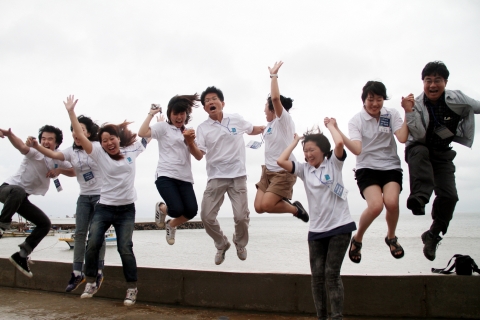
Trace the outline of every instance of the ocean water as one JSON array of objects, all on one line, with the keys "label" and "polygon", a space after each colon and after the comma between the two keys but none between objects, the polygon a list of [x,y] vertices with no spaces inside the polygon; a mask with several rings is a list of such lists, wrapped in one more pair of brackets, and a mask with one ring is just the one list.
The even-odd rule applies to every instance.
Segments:
[{"label": "ocean water", "polygon": [[[233,245],[227,253],[224,263],[218,266],[214,264],[215,248],[213,242],[203,229],[197,230],[177,230],[175,244],[171,246],[166,243],[164,230],[135,231],[133,235],[134,251],[138,266],[145,267],[242,272],[279,273],[295,273],[310,274],[307,237],[308,225],[289,215],[265,215],[251,219],[249,231],[248,257],[246,261],[239,260]],[[363,241],[362,260],[360,264],[353,264],[346,254],[342,268],[342,275],[407,275],[431,274],[431,268],[443,268],[454,254],[469,254],[480,263],[480,215],[475,213],[456,213],[445,236],[438,249],[436,261],[431,262],[424,257],[422,250],[423,246],[420,236],[429,226],[431,222],[430,216],[417,216],[401,214],[397,230],[399,241],[405,250],[405,257],[397,260],[392,257],[384,240],[387,231],[384,213],[378,218],[367,231]],[[61,261],[72,263],[74,251],[69,249],[66,243],[58,241],[59,235],[45,237],[30,257],[34,260]],[[18,249],[17,245],[25,238],[1,238],[0,257],[8,257]],[[115,245],[107,244],[106,265],[121,265],[121,261]],[[234,232],[233,218],[222,218],[218,219],[226,236],[231,239]],[[69,223],[74,219],[53,219],[52,222]],[[150,219],[140,218],[138,222],[154,221]],[[360,216],[353,216],[357,224]]]}]

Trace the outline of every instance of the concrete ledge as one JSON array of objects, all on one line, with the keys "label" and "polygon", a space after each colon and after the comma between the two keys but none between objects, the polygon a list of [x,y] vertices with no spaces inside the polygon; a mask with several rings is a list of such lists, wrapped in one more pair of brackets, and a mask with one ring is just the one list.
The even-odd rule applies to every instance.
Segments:
[{"label": "concrete ledge", "polygon": [[[172,304],[196,307],[207,307],[270,312],[302,313],[315,314],[310,284],[310,275],[259,273],[243,273],[147,268],[139,267],[138,272],[139,301],[153,303]],[[345,316],[431,318],[459,318],[478,319],[480,315],[480,276],[432,275],[419,276],[342,276],[345,289]],[[31,280],[22,274],[4,257],[0,262],[0,282],[2,286],[60,292],[64,292],[68,276],[71,272],[71,263],[36,261],[31,267],[34,276]],[[126,290],[122,266],[106,266],[105,272],[106,276],[103,286],[96,296],[123,300]],[[82,288],[72,294],[80,295]]]}]

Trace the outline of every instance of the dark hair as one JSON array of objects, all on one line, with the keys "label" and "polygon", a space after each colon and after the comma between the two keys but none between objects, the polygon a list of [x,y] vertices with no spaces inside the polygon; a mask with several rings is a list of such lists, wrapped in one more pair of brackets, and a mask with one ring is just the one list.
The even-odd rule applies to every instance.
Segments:
[{"label": "dark hair", "polygon": [[[87,138],[91,141],[95,141],[98,140],[97,136],[98,136],[99,127],[91,118],[81,115],[77,117],[77,118],[79,122],[80,123],[84,124],[88,133],[91,135]],[[76,149],[84,149],[80,146],[77,146],[74,142],[73,144],[73,148]],[[70,129],[73,133],[73,128],[74,127],[70,126]]]},{"label": "dark hair", "polygon": [[[292,104],[294,100],[290,98],[286,97],[285,97],[282,95],[280,95],[280,101],[282,105],[287,112],[292,108]],[[271,96],[268,96],[267,100],[268,102],[268,107],[270,111],[274,111],[273,103],[272,100]]]},{"label": "dark hair", "polygon": [[320,149],[324,155],[329,160],[333,152],[333,150],[331,150],[331,145],[327,137],[322,133],[320,129],[316,126],[304,133],[304,138],[302,142],[302,147],[304,147],[305,143],[311,141],[315,143]]},{"label": "dark hair", "polygon": [[219,89],[214,86],[210,86],[212,87],[208,87],[205,91],[202,92],[200,100],[202,105],[204,106],[205,98],[206,95],[210,93],[214,93],[217,94],[218,97],[223,103],[224,99],[223,92]]},{"label": "dark hair", "polygon": [[368,81],[363,88],[361,98],[363,103],[370,94],[372,95],[375,94],[383,97],[384,100],[388,100],[387,94],[386,93],[386,89],[385,85],[381,82],[375,81]]},{"label": "dark hair", "polygon": [[39,129],[38,141],[41,142],[41,139],[44,132],[53,133],[55,134],[55,137],[56,149],[60,146],[63,141],[63,135],[62,131],[58,128],[50,125],[45,125]]},{"label": "dark hair", "polygon": [[[105,131],[111,135],[118,137],[120,140],[120,147],[126,147],[131,145],[136,142],[137,134],[132,133],[127,126],[133,122],[129,122],[125,121],[118,125],[103,123],[98,132],[98,139],[101,144],[102,140],[102,135]],[[125,157],[120,153],[116,155],[108,155],[114,160],[120,160]]]},{"label": "dark hair", "polygon": [[448,80],[449,74],[449,72],[446,66],[443,62],[439,61],[428,62],[427,64],[422,71],[422,79],[423,81],[426,76],[433,76],[437,75],[445,79],[446,80]]},{"label": "dark hair", "polygon": [[167,111],[167,123],[172,124],[171,119],[171,112],[177,113],[186,112],[186,117],[185,124],[189,124],[188,123],[190,119],[190,114],[192,113],[192,109],[195,105],[196,101],[200,101],[197,93],[193,95],[180,95],[182,96],[177,95],[172,98],[171,99],[168,104]]}]

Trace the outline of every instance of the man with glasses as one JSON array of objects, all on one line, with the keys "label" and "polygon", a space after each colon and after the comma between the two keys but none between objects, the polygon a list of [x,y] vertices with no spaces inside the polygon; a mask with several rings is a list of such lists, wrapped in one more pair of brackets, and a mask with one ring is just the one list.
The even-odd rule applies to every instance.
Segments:
[{"label": "man with glasses", "polygon": [[405,152],[410,174],[410,194],[407,201],[407,208],[411,210],[414,215],[425,215],[425,208],[434,190],[436,195],[432,208],[432,216],[433,222],[428,230],[423,233],[421,237],[424,244],[423,252],[426,258],[434,261],[437,247],[441,239],[440,232],[445,235],[452,217],[458,197],[455,182],[455,167],[453,163],[456,153],[451,146],[451,142],[457,142],[468,147],[472,147],[475,129],[474,114],[480,113],[480,102],[469,97],[458,90],[446,90],[449,72],[445,64],[439,61],[427,63],[422,72],[422,78],[424,86],[424,92],[415,99],[415,105],[412,112],[407,112],[406,116],[409,134]]}]

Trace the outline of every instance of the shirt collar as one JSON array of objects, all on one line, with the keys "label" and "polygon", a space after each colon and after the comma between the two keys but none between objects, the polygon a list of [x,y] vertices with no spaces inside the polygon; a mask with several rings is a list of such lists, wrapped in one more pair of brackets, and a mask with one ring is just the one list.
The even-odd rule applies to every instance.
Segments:
[{"label": "shirt collar", "polygon": [[[367,121],[375,118],[373,117],[369,114],[367,112],[364,107],[363,109],[362,107],[361,113],[362,117]],[[384,107],[383,106],[381,110],[380,108],[380,115],[383,115],[387,113],[387,109],[386,111]]]},{"label": "shirt collar", "polygon": [[207,120],[205,121],[210,124],[214,124],[216,122],[222,123],[224,119],[229,119],[231,115],[224,113],[223,114],[222,122],[216,121],[218,120],[213,120],[212,118],[208,116]]},{"label": "shirt collar", "polygon": [[326,159],[324,159],[324,160],[320,165],[318,168],[316,168],[307,163],[308,168],[308,172],[311,173],[315,172],[315,171],[320,169],[320,170],[326,167]]}]

